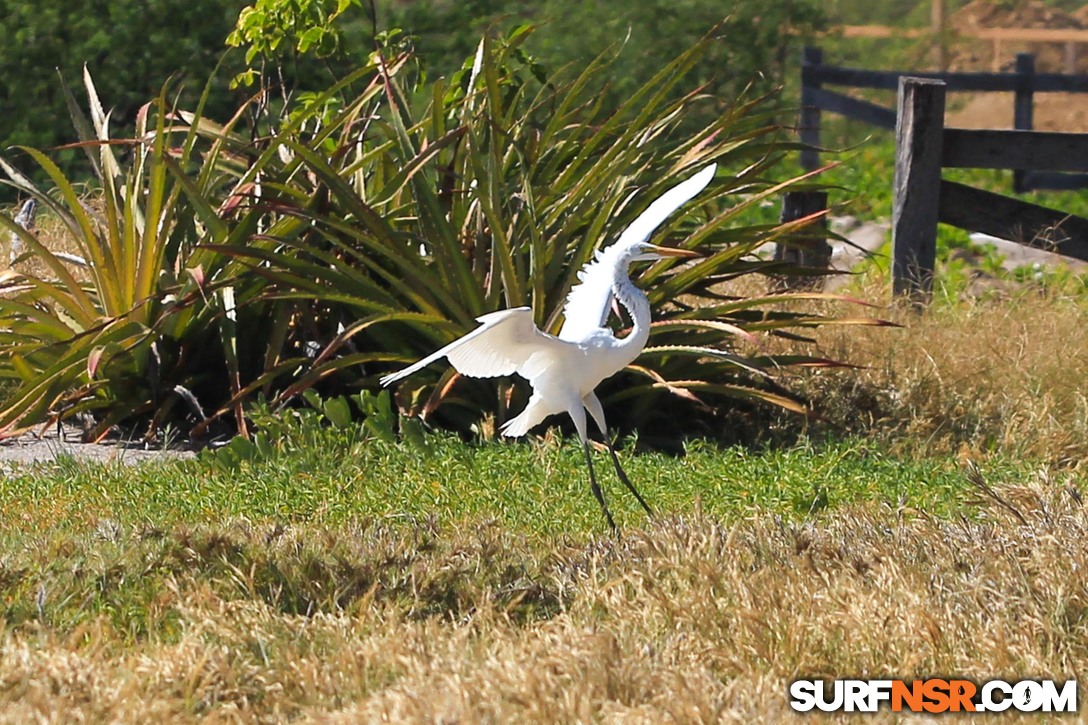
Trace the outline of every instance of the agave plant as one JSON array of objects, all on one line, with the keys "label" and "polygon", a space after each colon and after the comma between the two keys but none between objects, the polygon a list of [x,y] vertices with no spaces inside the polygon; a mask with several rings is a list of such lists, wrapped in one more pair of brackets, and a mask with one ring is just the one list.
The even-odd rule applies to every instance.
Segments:
[{"label": "agave plant", "polygon": [[[721,285],[744,274],[791,271],[753,258],[753,249],[791,230],[789,226],[751,222],[758,205],[804,179],[776,182],[769,178],[788,148],[763,98],[724,107],[716,121],[692,136],[677,133],[693,106],[718,102],[699,89],[681,95],[676,90],[704,47],[697,46],[665,66],[617,110],[601,106],[598,79],[609,59],[606,55],[567,82],[544,78],[520,48],[529,30],[521,27],[504,40],[483,39],[474,58],[454,79],[419,85],[408,56],[376,57],[371,83],[308,138],[282,133],[276,139],[299,170],[280,191],[309,223],[287,235],[265,234],[243,245],[218,245],[215,250],[240,260],[269,281],[268,298],[305,300],[319,308],[318,338],[329,341],[278,399],[282,403],[303,389],[332,380],[370,387],[390,364],[411,361],[465,333],[481,314],[507,307],[530,304],[541,329],[557,331],[563,304],[581,266],[641,211],[634,199],[652,199],[694,169],[715,161],[726,170],[696,213],[675,220],[662,231],[666,243],[704,250],[706,258],[682,269],[661,262],[644,273],[639,285],[650,289],[655,321],[649,347],[625,380],[603,390],[605,402],[627,401],[637,422],[660,410],[659,396],[698,402],[703,394],[720,394],[804,409],[772,382],[772,372],[785,365],[826,365],[832,362],[809,356],[741,356],[737,341],[830,321],[813,313],[783,311],[780,304],[798,295],[732,299],[721,292]],[[466,428],[490,413],[502,418],[514,392],[510,386],[458,379],[454,370],[434,370],[413,388],[401,388],[398,404],[408,413],[441,412],[447,422]]]},{"label": "agave plant", "polygon": [[[44,151],[22,148],[50,180],[52,188],[42,189],[4,160],[0,160],[8,184],[34,199],[60,224],[78,255],[63,254],[48,247],[8,217],[0,214],[0,224],[12,232],[27,250],[0,287],[0,375],[16,382],[0,413],[0,434],[10,434],[35,423],[95,412],[92,438],[100,437],[114,424],[127,419],[162,419],[180,402],[199,410],[198,390],[220,388],[220,400],[239,390],[240,366],[237,354],[238,301],[252,292],[235,288],[228,260],[199,246],[207,238],[226,241],[256,232],[254,218],[229,227],[219,219],[211,201],[230,181],[216,161],[199,168],[198,139],[217,138],[199,151],[214,159],[232,129],[200,119],[199,114],[178,114],[167,102],[167,91],[141,109],[132,138],[115,139],[91,77],[84,72],[90,115],[89,119],[68,91],[69,105],[81,141],[73,145],[86,151],[100,193],[85,198]],[[36,259],[45,272],[22,271],[21,260]]]},{"label": "agave plant", "polygon": [[[72,114],[102,194],[90,205],[44,152],[23,149],[52,182],[45,190],[0,159],[9,182],[62,222],[86,264],[77,269],[5,215],[0,221],[47,270],[13,272],[0,279],[0,374],[15,383],[0,412],[0,434],[82,412],[94,413],[96,437],[116,422],[145,420],[152,434],[160,422],[188,415],[198,435],[220,420],[246,434],[245,406],[259,396],[279,407],[312,387],[327,392],[376,387],[379,374],[445,344],[474,326],[474,318],[496,309],[531,304],[540,328],[555,331],[578,269],[641,212],[639,205],[710,161],[726,171],[694,211],[667,224],[657,241],[703,250],[705,259],[685,267],[656,264],[642,274],[656,319],[647,351],[624,376],[599,390],[606,405],[625,404],[635,425],[665,412],[662,400],[699,404],[706,394],[761,400],[802,410],[772,379],[781,366],[832,364],[814,357],[741,354],[757,337],[827,323],[827,318],[782,307],[798,296],[728,297],[721,285],[746,274],[790,271],[752,257],[754,248],[792,229],[762,220],[759,206],[799,180],[771,178],[787,147],[763,98],[723,107],[715,122],[695,134],[679,131],[692,107],[719,102],[702,90],[677,92],[703,47],[698,46],[671,62],[616,110],[603,107],[599,90],[607,55],[568,79],[545,77],[521,48],[529,30],[522,27],[503,40],[485,38],[459,75],[424,85],[409,52],[377,52],[366,66],[272,122],[240,132],[245,107],[223,124],[170,106],[166,89],[143,109],[131,138],[115,140],[91,80],[85,76],[90,112],[86,118],[69,93]],[[518,388],[458,379],[453,371],[434,370],[398,391],[401,411],[440,415],[445,423],[466,429],[490,414],[502,419]]]},{"label": "agave plant", "polygon": [[[70,110],[80,141],[70,146],[87,152],[97,191],[85,196],[43,150],[21,149],[51,183],[42,187],[1,158],[4,182],[33,199],[59,224],[74,255],[52,249],[8,215],[0,214],[0,225],[11,232],[24,252],[0,278],[0,377],[10,381],[0,413],[0,435],[11,435],[35,424],[91,413],[90,438],[100,438],[116,423],[148,422],[147,435],[153,435],[162,420],[188,418],[199,435],[225,413],[231,414],[236,432],[247,433],[243,402],[255,389],[270,395],[306,363],[304,321],[314,303],[264,297],[265,280],[212,248],[242,245],[264,233],[286,238],[310,225],[296,213],[298,194],[290,188],[290,175],[300,172],[298,164],[286,164],[279,144],[258,142],[236,129],[248,108],[242,107],[225,125],[201,116],[205,96],[195,111],[186,113],[169,105],[167,88],[141,110],[131,137],[115,138],[91,77],[84,73],[89,117],[66,88]],[[286,136],[313,118],[301,113],[280,130]],[[338,94],[339,84],[314,101],[325,104]]]}]

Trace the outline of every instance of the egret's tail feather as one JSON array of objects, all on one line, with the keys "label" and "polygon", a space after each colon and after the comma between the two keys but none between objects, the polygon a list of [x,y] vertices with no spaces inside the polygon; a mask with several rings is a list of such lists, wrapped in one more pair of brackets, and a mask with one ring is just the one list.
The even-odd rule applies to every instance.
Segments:
[{"label": "egret's tail feather", "polygon": [[406,377],[400,373],[394,373],[382,377],[379,382],[383,387],[387,387],[392,383],[404,377]]},{"label": "egret's tail feather", "polygon": [[500,427],[500,431],[504,436],[513,437],[519,437],[524,435],[531,429],[544,420],[549,413],[544,407],[540,398],[533,395],[525,409],[517,416],[507,421]]}]

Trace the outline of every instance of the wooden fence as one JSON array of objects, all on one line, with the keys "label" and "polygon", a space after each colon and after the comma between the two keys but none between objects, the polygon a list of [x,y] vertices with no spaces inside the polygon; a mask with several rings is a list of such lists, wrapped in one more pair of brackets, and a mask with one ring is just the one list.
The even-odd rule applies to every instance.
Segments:
[{"label": "wooden fence", "polygon": [[[805,48],[802,65],[801,164],[809,170],[820,166],[820,119],[825,110],[896,132],[896,163],[893,184],[893,294],[908,297],[917,304],[925,304],[931,295],[938,223],[944,223],[1088,261],[1088,219],[942,179],[942,168],[981,168],[1014,170],[1014,191],[1088,187],[1088,134],[1031,131],[1035,92],[1088,92],[1088,75],[1034,73],[1034,58],[1026,53],[1017,57],[1016,73],[912,73],[845,68],[824,64],[819,48]],[[948,91],[1014,93],[1013,130],[974,130],[944,127],[945,103]],[[826,86],[897,90],[896,110],[830,89]]]},{"label": "wooden fence", "polygon": [[[1034,55],[1020,53],[1016,59],[1016,71],[1011,73],[969,72],[926,73],[857,69],[824,64],[822,49],[809,47],[803,50],[801,74],[801,113],[799,125],[800,140],[807,146],[801,153],[801,165],[808,170],[819,168],[820,128],[822,112],[832,112],[882,128],[894,129],[896,120],[896,110],[833,90],[828,85],[849,88],[897,90],[901,77],[910,76],[943,81],[948,92],[998,92],[1013,93],[1012,125],[1015,130],[1031,130],[1033,126],[1034,94],[1052,92],[1088,93],[1088,75],[1076,74],[1036,73]],[[1018,193],[1035,189],[1072,189],[1088,187],[1088,174],[1064,174],[1045,169],[1033,170],[1026,167],[1012,167],[1014,171],[1014,190]]]},{"label": "wooden fence", "polygon": [[893,291],[922,305],[930,297],[936,253],[937,223],[944,223],[1088,261],[1088,219],[942,179],[942,167],[1006,169],[1019,169],[1025,172],[1088,171],[1088,134],[1059,133],[1018,130],[976,130],[945,128],[944,117],[947,82],[933,78],[905,77],[899,80],[896,128],[896,164],[893,185]]}]

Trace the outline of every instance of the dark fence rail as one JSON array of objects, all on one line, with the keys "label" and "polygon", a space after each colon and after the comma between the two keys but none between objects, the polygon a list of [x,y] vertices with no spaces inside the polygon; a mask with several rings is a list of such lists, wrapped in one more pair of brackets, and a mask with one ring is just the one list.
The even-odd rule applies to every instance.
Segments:
[{"label": "dark fence rail", "polygon": [[[825,86],[839,86],[847,88],[897,90],[903,76],[944,82],[945,92],[1013,92],[1012,129],[1029,131],[1033,128],[1034,94],[1049,92],[1088,93],[1088,75],[1076,74],[1036,73],[1034,55],[1017,54],[1015,73],[975,72],[947,72],[935,73],[857,69],[825,64],[821,48],[807,47],[803,52],[801,72],[801,114],[799,126],[800,139],[806,148],[801,152],[801,164],[807,171],[820,167],[820,129],[822,112],[831,112],[881,128],[895,128],[896,110],[830,89]],[[1060,172],[1088,170],[1066,168],[1067,165],[1030,164],[1025,160],[1025,164],[990,168],[1005,168],[1014,170],[1013,187],[1018,194],[1029,190],[1088,188],[1088,173],[1070,174]]]},{"label": "dark fence rail", "polygon": [[944,115],[947,84],[931,77],[902,77],[898,89],[896,136],[896,165],[893,186],[893,291],[922,304],[929,300],[935,263],[937,223],[945,223],[1088,261],[1088,219],[941,179],[942,167],[1020,169],[1024,173],[1035,171],[1088,171],[1088,134],[944,128]]},{"label": "dark fence rail", "polygon": [[[802,80],[811,84],[839,85],[856,88],[896,90],[899,78],[909,76],[943,81],[949,91],[966,92],[1018,92],[1021,88],[1022,80],[1017,73],[969,72],[918,72],[884,71],[857,69],[827,65],[810,65],[802,68]],[[1030,73],[1030,85],[1033,92],[1088,92],[1088,76],[1079,74]]]}]

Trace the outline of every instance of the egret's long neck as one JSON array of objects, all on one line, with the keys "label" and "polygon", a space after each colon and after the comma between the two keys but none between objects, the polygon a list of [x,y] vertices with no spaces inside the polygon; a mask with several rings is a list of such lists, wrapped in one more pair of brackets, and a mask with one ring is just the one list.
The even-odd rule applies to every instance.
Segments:
[{"label": "egret's long neck", "polygon": [[649,336],[651,317],[651,311],[649,301],[645,293],[636,286],[625,272],[618,274],[613,287],[613,291],[618,301],[628,312],[633,322],[633,326],[629,334],[619,341],[618,346],[630,352],[632,359],[640,353],[645,346]]}]

